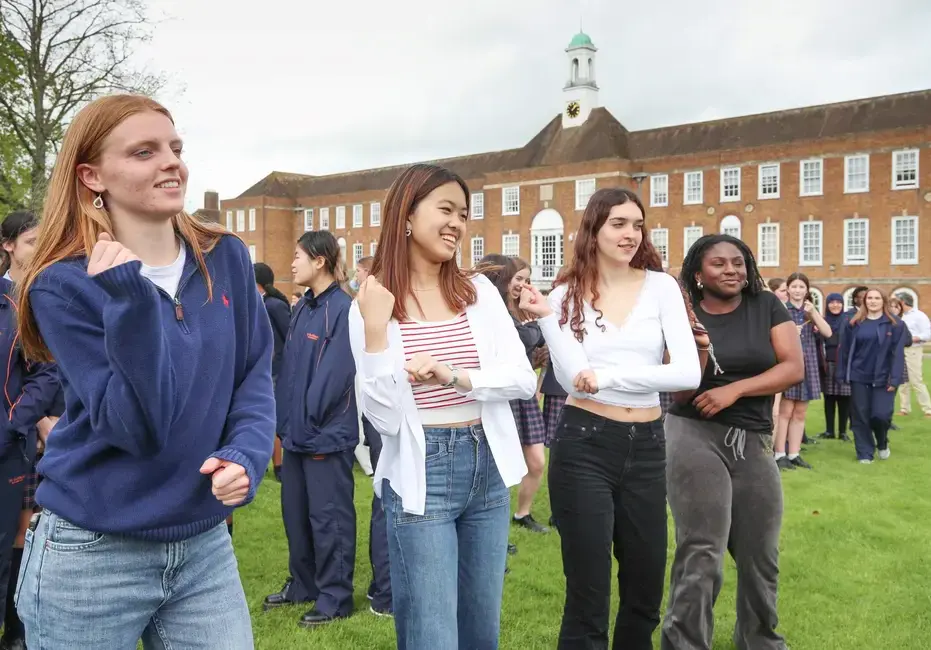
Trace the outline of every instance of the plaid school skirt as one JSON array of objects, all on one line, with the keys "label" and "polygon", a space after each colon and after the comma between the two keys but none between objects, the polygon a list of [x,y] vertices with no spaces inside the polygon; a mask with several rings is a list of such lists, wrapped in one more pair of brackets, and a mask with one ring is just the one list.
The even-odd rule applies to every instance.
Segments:
[{"label": "plaid school skirt", "polygon": [[536,399],[532,398],[527,400],[513,400],[509,402],[513,413],[521,444],[525,446],[544,443],[546,439],[546,428],[541,410]]},{"label": "plaid school skirt", "polygon": [[802,346],[805,372],[803,381],[791,387],[783,393],[784,398],[795,401],[811,401],[819,399],[821,395],[821,381],[818,355],[814,341],[810,336],[806,339],[803,335]]},{"label": "plaid school skirt", "polygon": [[823,379],[823,391],[825,395],[838,396],[851,396],[851,391],[850,384],[838,381],[835,374],[837,363],[834,361],[826,361],[826,375]]},{"label": "plaid school skirt", "polygon": [[549,447],[554,438],[564,406],[567,400],[567,396],[544,395],[543,412],[543,418],[545,425],[545,445]]},{"label": "plaid school skirt", "polygon": [[38,455],[35,462],[32,467],[30,472],[25,475],[24,488],[22,504],[22,510],[32,510],[36,508],[35,493],[40,481],[36,468],[41,455]]}]

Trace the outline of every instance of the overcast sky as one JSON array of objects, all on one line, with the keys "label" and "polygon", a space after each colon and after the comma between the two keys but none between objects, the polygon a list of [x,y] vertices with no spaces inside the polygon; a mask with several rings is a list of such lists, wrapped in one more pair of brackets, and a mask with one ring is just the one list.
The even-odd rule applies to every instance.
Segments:
[{"label": "overcast sky", "polygon": [[664,0],[628,2],[613,0],[469,0],[451,4],[432,0],[358,1],[284,0],[149,0],[153,17],[160,17],[151,46],[139,54],[172,82],[162,99],[172,111],[184,140],[191,172],[188,209],[200,208],[205,188],[231,199],[273,170],[312,174],[325,174],[522,146],[561,110],[568,65],[564,49],[581,24],[598,48],[596,68],[601,103],[631,130],[931,88],[931,41],[926,30],[931,21],[929,0],[702,0]]}]

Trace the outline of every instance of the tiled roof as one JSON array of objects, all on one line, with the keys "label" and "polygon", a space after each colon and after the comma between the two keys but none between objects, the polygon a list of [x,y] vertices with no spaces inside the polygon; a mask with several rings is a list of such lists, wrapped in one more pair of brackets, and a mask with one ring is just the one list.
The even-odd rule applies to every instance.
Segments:
[{"label": "tiled roof", "polygon": [[[568,129],[562,129],[560,114],[556,116],[523,148],[428,161],[448,167],[467,180],[478,179],[490,173],[607,159],[638,160],[748,148],[824,138],[840,137],[886,130],[931,126],[931,90],[922,91],[683,125],[630,132],[605,108],[596,108],[582,125]],[[274,196],[293,198],[334,195],[387,189],[407,164],[326,176],[312,176],[273,172],[238,197]]]}]

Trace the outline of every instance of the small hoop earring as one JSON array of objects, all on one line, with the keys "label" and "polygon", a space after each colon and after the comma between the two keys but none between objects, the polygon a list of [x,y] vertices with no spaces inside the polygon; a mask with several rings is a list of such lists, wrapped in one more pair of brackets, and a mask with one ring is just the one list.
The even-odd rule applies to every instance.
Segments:
[{"label": "small hoop earring", "polygon": [[412,233],[412,230],[410,226],[408,226],[405,231],[405,235],[406,237],[410,237]]},{"label": "small hoop earring", "polygon": [[744,289],[745,288],[749,286],[749,280],[747,279],[746,278],[743,284]]},{"label": "small hoop earring", "polygon": [[94,199],[92,204],[96,209],[101,210],[104,208],[104,202],[101,194],[97,194],[96,198]]}]

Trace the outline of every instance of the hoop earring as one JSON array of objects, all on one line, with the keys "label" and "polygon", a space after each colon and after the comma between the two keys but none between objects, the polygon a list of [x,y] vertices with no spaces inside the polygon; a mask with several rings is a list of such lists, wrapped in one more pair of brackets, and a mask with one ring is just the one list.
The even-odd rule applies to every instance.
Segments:
[{"label": "hoop earring", "polygon": [[749,286],[749,280],[747,279],[746,278],[743,284],[743,287],[746,288]]},{"label": "hoop earring", "polygon": [[410,237],[412,233],[412,230],[410,226],[407,226],[406,230],[405,231],[405,235],[406,237]]},{"label": "hoop earring", "polygon": [[101,194],[97,194],[96,198],[93,200],[92,204],[96,209],[101,210],[104,208],[104,202]]}]

